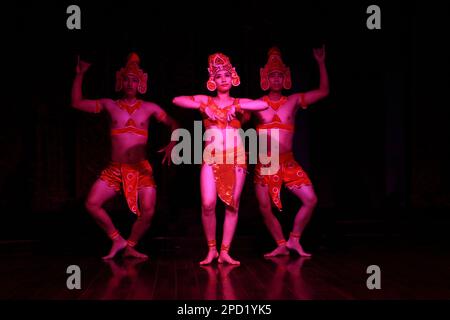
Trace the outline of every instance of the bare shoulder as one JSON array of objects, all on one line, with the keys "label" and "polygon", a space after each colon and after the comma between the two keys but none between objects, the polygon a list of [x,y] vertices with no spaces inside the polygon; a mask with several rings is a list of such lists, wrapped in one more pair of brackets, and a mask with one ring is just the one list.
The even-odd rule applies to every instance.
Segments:
[{"label": "bare shoulder", "polygon": [[103,98],[99,99],[101,103],[102,103],[106,105],[110,105],[115,103],[116,102],[112,99],[108,98]]}]

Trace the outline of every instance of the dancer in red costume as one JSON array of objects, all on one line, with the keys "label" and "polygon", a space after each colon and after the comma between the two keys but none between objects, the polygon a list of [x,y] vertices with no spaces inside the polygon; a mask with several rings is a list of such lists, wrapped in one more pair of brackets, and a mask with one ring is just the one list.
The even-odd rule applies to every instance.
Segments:
[{"label": "dancer in red costume", "polygon": [[[174,104],[183,108],[198,109],[203,116],[205,128],[216,132],[221,138],[206,143],[203,156],[204,162],[201,169],[201,178],[202,221],[209,250],[207,256],[200,264],[205,265],[210,263],[217,258],[219,263],[240,264],[235,260],[228,254],[234,234],[238,219],[239,200],[245,179],[246,168],[245,153],[242,139],[236,133],[241,126],[241,122],[244,110],[251,111],[263,110],[267,108],[267,103],[260,100],[255,100],[234,98],[230,96],[230,88],[240,84],[240,79],[236,71],[232,66],[229,58],[220,52],[209,56],[209,79],[207,83],[207,90],[212,91],[217,90],[217,95],[213,97],[204,95],[186,96],[177,97],[172,100]],[[226,205],[225,217],[220,255],[216,247],[216,216],[215,211],[217,195]],[[239,138],[229,139],[229,133]]]},{"label": "dancer in red costume", "polygon": [[[318,89],[302,93],[297,93],[286,96],[282,96],[282,89],[291,89],[291,82],[290,69],[283,63],[280,51],[276,48],[269,49],[268,62],[260,71],[260,87],[265,91],[269,90],[269,94],[260,99],[267,102],[270,108],[256,113],[258,120],[257,132],[266,132],[270,136],[272,130],[278,130],[279,138],[279,170],[263,175],[261,170],[265,167],[260,163],[256,164],[254,183],[260,209],[265,223],[278,246],[275,250],[265,255],[267,257],[289,254],[289,250],[293,250],[302,256],[310,256],[301,246],[299,240],[310,219],[317,201],[316,195],[309,177],[299,164],[295,161],[292,150],[295,115],[299,107],[305,109],[310,105],[327,96],[329,92],[328,76],[325,64],[325,48],[312,50],[319,67],[320,77],[320,85]],[[296,215],[291,233],[287,243],[284,237],[280,223],[272,211],[272,203],[281,211],[280,191],[283,184],[303,203]]]},{"label": "dancer in red costume", "polygon": [[[113,242],[109,254],[102,258],[107,259],[115,257],[118,252],[123,251],[124,257],[149,258],[144,254],[139,252],[134,248],[149,227],[154,214],[156,195],[156,186],[153,178],[152,167],[146,159],[146,145],[148,138],[148,125],[151,117],[155,117],[157,121],[164,123],[173,130],[177,128],[176,122],[170,118],[164,110],[154,103],[141,100],[136,97],[138,93],[142,94],[146,92],[148,75],[141,70],[139,66],[140,60],[136,53],[132,53],[129,57],[126,66],[116,73],[116,91],[122,91],[123,98],[115,101],[107,98],[95,100],[89,100],[82,97],[82,83],[84,75],[91,65],[87,62],[79,61],[76,70],[76,74],[72,88],[72,107],[87,112],[94,113],[107,112],[110,117],[112,148],[112,155],[110,164],[101,173],[99,179],[95,182],[90,191],[85,204],[88,211]],[[131,233],[128,239],[124,239],[114,225],[103,206],[105,202],[121,191],[124,193],[129,209],[138,217],[133,225]],[[158,152],[165,152],[163,163],[168,160],[174,143],[172,142]]]}]

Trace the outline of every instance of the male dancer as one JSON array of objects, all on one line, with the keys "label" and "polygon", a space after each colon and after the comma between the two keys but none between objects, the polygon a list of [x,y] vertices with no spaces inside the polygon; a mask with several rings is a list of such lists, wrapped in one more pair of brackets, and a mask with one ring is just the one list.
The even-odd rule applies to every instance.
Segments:
[{"label": "male dancer", "polygon": [[[290,69],[283,63],[279,48],[270,48],[268,55],[268,61],[264,68],[260,68],[260,87],[265,91],[269,90],[269,94],[260,98],[268,103],[269,108],[265,110],[256,112],[258,120],[257,130],[266,129],[269,136],[272,130],[278,130],[279,136],[279,171],[263,175],[262,169],[267,166],[260,163],[255,166],[255,176],[254,180],[257,199],[265,223],[278,246],[264,257],[269,257],[288,254],[292,249],[302,256],[310,256],[310,254],[304,251],[299,241],[303,231],[310,219],[317,200],[312,184],[306,173],[299,164],[295,161],[292,150],[295,116],[298,107],[305,108],[309,105],[327,96],[329,92],[328,78],[325,63],[325,49],[323,48],[313,50],[314,56],[318,63],[320,75],[320,85],[318,89],[302,93],[295,93],[288,96],[282,96],[282,89],[291,89],[291,82]],[[281,212],[280,190],[283,183],[291,192],[301,200],[303,204],[296,214],[292,231],[287,242],[284,237],[280,223],[272,211],[271,201]]]},{"label": "male dancer", "polygon": [[[137,54],[133,53],[128,56],[127,64],[116,73],[116,91],[123,92],[123,97],[116,101],[106,98],[95,100],[84,99],[82,95],[82,83],[84,75],[91,65],[87,62],[79,61],[76,70],[76,74],[72,88],[72,106],[77,109],[92,113],[107,112],[110,117],[112,148],[111,162],[101,173],[100,177],[94,183],[86,200],[85,205],[88,211],[112,241],[112,246],[108,255],[102,258],[107,259],[113,258],[119,251],[123,251],[125,257],[141,258],[146,259],[147,255],[140,253],[134,248],[138,242],[149,228],[154,212],[156,197],[156,187],[152,173],[152,167],[146,159],[146,145],[148,138],[148,126],[150,118],[154,117],[174,130],[177,126],[176,122],[172,119],[155,103],[143,101],[137,98],[138,93],[143,94],[147,91],[147,75],[139,66],[140,60]],[[118,231],[103,207],[104,203],[121,191],[123,191],[130,210],[137,215],[137,219],[133,225],[131,233],[126,241]],[[174,143],[172,142],[158,152],[165,152],[163,163],[168,160]]]}]

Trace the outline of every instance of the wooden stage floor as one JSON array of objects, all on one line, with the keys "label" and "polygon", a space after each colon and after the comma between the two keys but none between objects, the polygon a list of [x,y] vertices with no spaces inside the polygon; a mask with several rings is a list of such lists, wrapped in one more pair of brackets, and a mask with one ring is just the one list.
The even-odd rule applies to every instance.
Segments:
[{"label": "wooden stage floor", "polygon": [[[150,259],[146,261],[120,258],[107,262],[91,252],[84,253],[80,250],[64,250],[64,245],[59,244],[54,250],[40,243],[26,242],[20,244],[0,243],[0,299],[53,300],[198,300],[341,300],[413,299],[450,299],[450,250],[422,245],[352,244],[342,248],[315,250],[313,258],[304,258],[293,255],[264,260],[261,254],[244,247],[234,247],[231,252],[233,257],[241,261],[241,266],[220,265],[216,262],[206,267],[199,267],[198,262],[205,252],[203,245],[187,248],[176,246],[150,251]],[[367,267],[371,265],[379,265],[381,273],[381,289],[368,290],[366,283],[368,276]],[[68,290],[66,283],[69,276],[66,271],[71,264],[79,266],[81,273],[81,289]]]}]

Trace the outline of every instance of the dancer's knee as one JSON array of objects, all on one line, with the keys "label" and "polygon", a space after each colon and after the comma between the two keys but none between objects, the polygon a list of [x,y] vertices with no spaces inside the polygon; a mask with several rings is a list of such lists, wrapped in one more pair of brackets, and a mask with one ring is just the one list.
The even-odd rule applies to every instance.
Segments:
[{"label": "dancer's knee", "polygon": [[263,216],[264,217],[271,216],[272,214],[272,209],[270,201],[259,201],[259,208],[260,212]]},{"label": "dancer's knee", "polygon": [[89,213],[94,214],[100,209],[102,204],[98,201],[91,199],[87,198],[89,199],[86,199],[84,205],[86,209]]},{"label": "dancer's knee", "polygon": [[310,194],[312,195],[309,195],[303,199],[303,205],[304,205],[310,208],[314,208],[317,204],[318,200],[316,195],[314,194]]},{"label": "dancer's knee", "polygon": [[210,216],[214,214],[215,212],[216,201],[212,200],[205,200],[203,201],[202,202],[202,215],[206,216]]},{"label": "dancer's knee", "polygon": [[154,215],[154,213],[155,211],[153,206],[143,206],[141,210],[141,215],[139,218],[140,222],[146,224],[150,224],[151,221]]}]

